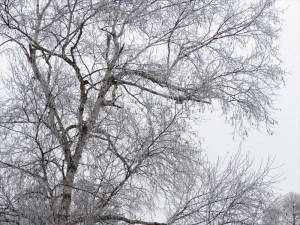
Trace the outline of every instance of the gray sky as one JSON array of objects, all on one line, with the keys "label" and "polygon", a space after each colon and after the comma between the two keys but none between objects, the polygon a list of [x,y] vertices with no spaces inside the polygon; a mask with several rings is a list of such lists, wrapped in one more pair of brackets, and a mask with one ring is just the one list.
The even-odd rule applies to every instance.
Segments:
[{"label": "gray sky", "polygon": [[283,30],[281,34],[280,45],[280,57],[283,61],[283,65],[287,72],[286,80],[286,86],[280,91],[280,95],[276,103],[276,107],[282,109],[274,115],[279,124],[273,128],[274,134],[270,137],[263,128],[261,131],[252,130],[244,141],[239,137],[235,136],[234,141],[231,133],[234,130],[230,126],[224,124],[224,120],[215,115],[211,116],[212,119],[204,123],[199,127],[200,135],[205,138],[204,146],[206,148],[209,158],[213,160],[220,156],[224,156],[228,153],[230,155],[236,153],[241,145],[242,152],[246,153],[250,152],[250,156],[255,157],[255,162],[259,162],[262,158],[266,159],[268,156],[275,157],[275,166],[282,166],[276,171],[282,174],[283,181],[276,186],[276,192],[282,194],[289,192],[300,192],[300,81],[299,77],[300,73],[300,0],[280,0],[278,5],[281,9],[285,9],[282,16],[285,21],[283,25]]}]

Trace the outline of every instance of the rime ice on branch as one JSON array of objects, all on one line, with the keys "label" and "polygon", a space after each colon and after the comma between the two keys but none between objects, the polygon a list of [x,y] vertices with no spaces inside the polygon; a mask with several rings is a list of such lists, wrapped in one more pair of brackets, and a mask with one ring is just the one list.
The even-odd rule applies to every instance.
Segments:
[{"label": "rime ice on branch", "polygon": [[[191,134],[186,119],[198,116],[191,113],[191,109],[209,113],[214,107],[221,107],[224,116],[241,134],[245,133],[248,126],[266,125],[268,130],[275,122],[271,115],[276,92],[282,83],[282,72],[277,57],[276,42],[280,23],[273,0],[122,0],[118,1],[108,0],[44,0],[0,0],[0,23],[1,53],[10,60],[10,72],[5,77],[5,96],[1,96],[0,135],[0,224],[142,224],[146,225],[163,224],[197,224],[226,223],[234,221],[254,222],[263,209],[272,181],[268,180],[269,165],[254,173],[250,171],[251,161],[246,157],[236,156],[225,169],[220,165],[211,165],[205,158],[199,145]],[[155,214],[160,208],[165,214],[165,222],[161,223],[145,215]]]}]

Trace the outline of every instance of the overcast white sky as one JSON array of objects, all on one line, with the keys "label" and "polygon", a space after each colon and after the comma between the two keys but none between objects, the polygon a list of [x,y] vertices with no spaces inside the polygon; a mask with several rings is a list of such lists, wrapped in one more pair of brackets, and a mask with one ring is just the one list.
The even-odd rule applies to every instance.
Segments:
[{"label": "overcast white sky", "polygon": [[252,130],[247,138],[243,141],[237,136],[234,141],[231,134],[233,130],[229,125],[225,125],[223,119],[214,116],[210,121],[203,123],[199,129],[201,136],[205,138],[204,146],[205,146],[209,157],[213,160],[219,155],[224,157],[228,151],[229,155],[236,153],[240,145],[244,153],[250,152],[250,155],[258,161],[269,156],[276,156],[275,161],[275,165],[282,165],[277,171],[282,173],[284,180],[278,184],[276,192],[282,194],[289,192],[300,192],[300,78],[300,0],[279,0],[278,6],[282,9],[285,9],[283,16],[284,21],[280,42],[280,57],[283,61],[284,67],[288,73],[286,77],[286,86],[280,91],[280,95],[277,102],[276,107],[282,109],[274,115],[279,123],[274,129],[275,134],[271,136],[267,135],[265,131],[258,131]]}]

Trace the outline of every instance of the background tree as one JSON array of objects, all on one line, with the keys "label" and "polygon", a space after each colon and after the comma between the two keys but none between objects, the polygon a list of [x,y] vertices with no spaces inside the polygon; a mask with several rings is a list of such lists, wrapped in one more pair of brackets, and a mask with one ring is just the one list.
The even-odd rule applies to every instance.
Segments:
[{"label": "background tree", "polygon": [[138,0],[124,1],[102,0],[29,1],[19,0],[0,0],[0,33],[3,52],[10,62],[10,73],[6,74],[4,81],[6,89],[1,99],[1,128],[0,177],[1,181],[0,218],[1,223],[25,224],[160,224],[153,219],[145,217],[162,205],[166,207],[166,224],[209,224],[222,221],[252,223],[261,210],[270,190],[270,180],[266,180],[270,167],[269,165],[255,173],[250,170],[250,160],[237,157],[231,160],[225,170],[207,162],[198,143],[190,132],[188,120],[196,120],[200,113],[220,108],[225,118],[244,136],[249,126],[259,127],[263,123],[269,129],[275,122],[271,116],[276,91],[282,83],[282,72],[277,59],[276,41],[280,24],[273,0],[246,1],[214,0]]},{"label": "background tree", "polygon": [[300,195],[297,193],[292,193],[292,192],[280,198],[279,198],[275,201],[273,203],[268,209],[265,213],[263,221],[263,224],[286,225],[295,225],[300,224]]},{"label": "background tree", "polygon": [[288,224],[295,225],[300,224],[300,194],[296,193],[290,193],[285,196],[284,197],[282,201],[282,215],[284,224],[290,225]]}]

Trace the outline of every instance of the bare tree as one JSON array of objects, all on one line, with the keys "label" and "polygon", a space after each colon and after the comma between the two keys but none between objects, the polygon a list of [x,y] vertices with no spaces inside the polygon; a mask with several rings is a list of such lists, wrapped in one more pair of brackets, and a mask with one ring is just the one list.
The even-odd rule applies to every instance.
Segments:
[{"label": "bare tree", "polygon": [[264,225],[280,225],[282,224],[281,217],[282,213],[279,204],[278,200],[276,200],[270,204],[266,209],[264,213],[263,212],[262,220],[261,224]]},{"label": "bare tree", "polygon": [[[202,151],[189,130],[187,119],[196,118],[198,112],[208,112],[219,106],[225,118],[243,135],[249,126],[258,127],[264,123],[268,130],[275,122],[271,116],[276,91],[282,83],[282,72],[277,57],[276,41],[280,25],[274,0],[236,1],[224,0],[66,0],[62,1],[54,0],[0,0],[0,34],[2,51],[10,62],[10,72],[5,75],[5,95],[1,97],[0,192],[0,223],[22,224],[179,224],[206,224],[236,222],[240,221],[251,224],[261,209],[270,183],[265,179],[270,169],[269,165],[255,173],[249,172],[251,163],[247,158],[239,166],[240,157],[235,158],[224,171],[216,165],[210,165],[202,155]],[[146,216],[156,211],[163,204],[168,211],[165,223],[160,223]]]},{"label": "bare tree", "polygon": [[296,193],[290,193],[285,196],[284,197],[282,201],[282,214],[283,224],[290,225],[296,225],[300,224],[300,194]]},{"label": "bare tree", "polygon": [[297,193],[292,192],[280,198],[279,198],[275,201],[273,203],[266,211],[264,217],[263,224],[285,225],[296,225],[300,224],[300,195]]}]

